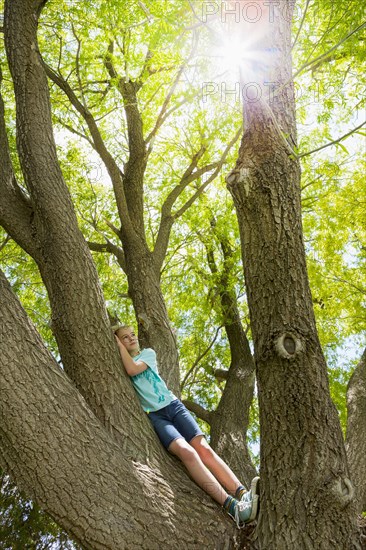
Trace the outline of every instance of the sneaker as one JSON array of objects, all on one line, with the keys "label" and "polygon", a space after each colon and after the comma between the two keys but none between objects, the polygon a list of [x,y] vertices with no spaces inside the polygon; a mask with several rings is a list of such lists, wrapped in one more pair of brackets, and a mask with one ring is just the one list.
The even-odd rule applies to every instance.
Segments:
[{"label": "sneaker", "polygon": [[245,492],[242,496],[240,500],[245,501],[249,501],[253,498],[251,497],[257,495],[259,496],[259,483],[260,479],[259,476],[255,476],[257,477],[254,477],[251,483],[250,490]]},{"label": "sneaker", "polygon": [[241,500],[237,502],[235,508],[235,512],[234,519],[239,529],[246,524],[256,519],[258,514],[259,506],[259,477],[255,477],[252,481],[250,490],[244,494]]}]

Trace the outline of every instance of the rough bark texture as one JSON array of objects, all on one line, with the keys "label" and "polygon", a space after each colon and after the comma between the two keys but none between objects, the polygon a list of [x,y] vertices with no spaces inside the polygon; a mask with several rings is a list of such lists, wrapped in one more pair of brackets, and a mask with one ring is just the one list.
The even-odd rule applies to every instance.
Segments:
[{"label": "rough bark texture", "polygon": [[282,2],[272,21],[261,36],[261,47],[272,55],[268,63],[277,93],[268,98],[268,87],[263,87],[265,75],[256,75],[262,87],[262,99],[246,97],[244,103],[245,130],[235,170],[227,178],[229,188],[234,200],[238,216],[254,346],[260,409],[261,441],[261,511],[257,532],[260,550],[356,548],[358,544],[355,523],[354,490],[349,478],[343,439],[336,410],[330,398],[326,366],[317,335],[307,274],[301,223],[299,164],[291,153],[296,137],[293,89],[291,83],[290,27],[292,3]]},{"label": "rough bark texture", "polygon": [[355,486],[356,494],[356,501],[357,509],[359,513],[366,511],[366,406],[366,349],[359,363],[352,375],[347,388],[347,404],[348,412],[346,442],[346,446],[351,478]]},{"label": "rough bark texture", "polygon": [[[227,515],[190,480],[179,463],[163,451],[144,415],[132,419],[134,433],[140,435],[132,440],[122,440],[117,444],[46,349],[5,279],[0,272],[0,306],[2,321],[0,345],[1,369],[0,384],[0,464],[12,477],[20,488],[39,504],[77,541],[87,549],[95,550],[181,548],[197,549],[202,548],[222,549],[242,547],[240,539],[246,535],[237,529]],[[143,439],[145,446],[143,459],[138,444]]]}]

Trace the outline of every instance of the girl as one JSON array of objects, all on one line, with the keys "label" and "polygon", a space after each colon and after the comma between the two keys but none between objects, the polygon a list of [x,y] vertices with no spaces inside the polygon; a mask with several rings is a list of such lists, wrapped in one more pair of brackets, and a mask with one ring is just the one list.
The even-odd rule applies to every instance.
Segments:
[{"label": "girl", "polygon": [[[140,351],[138,339],[131,326],[118,325],[113,328],[124,368],[130,377],[141,404],[153,425],[156,432],[164,447],[183,462],[193,480],[217,502],[221,505],[236,522],[239,528],[257,518],[259,498],[259,477],[255,477],[251,483],[251,487],[248,492],[229,467],[215,452],[209,445],[195,420],[183,404],[167,387],[158,371],[155,350],[148,348]],[[223,487],[236,496],[230,496]]]}]

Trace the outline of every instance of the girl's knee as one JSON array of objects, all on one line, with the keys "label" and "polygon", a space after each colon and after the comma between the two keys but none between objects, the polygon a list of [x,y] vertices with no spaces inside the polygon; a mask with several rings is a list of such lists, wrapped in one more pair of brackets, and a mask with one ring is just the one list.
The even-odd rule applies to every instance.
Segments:
[{"label": "girl's knee", "polygon": [[216,456],[217,456],[214,450],[212,449],[204,438],[197,438],[197,440],[193,440],[191,443],[192,446],[195,450],[199,456],[201,460],[205,463],[209,463],[210,461],[215,460]]},{"label": "girl's knee", "polygon": [[199,457],[195,449],[184,440],[179,439],[172,442],[168,449],[171,453],[175,455],[184,463],[193,462],[199,459]]}]

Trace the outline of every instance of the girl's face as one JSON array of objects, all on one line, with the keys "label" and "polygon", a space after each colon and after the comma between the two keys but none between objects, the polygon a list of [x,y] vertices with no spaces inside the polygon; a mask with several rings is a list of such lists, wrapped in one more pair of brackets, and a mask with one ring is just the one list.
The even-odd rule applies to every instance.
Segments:
[{"label": "girl's face", "polygon": [[116,334],[118,338],[126,348],[132,357],[139,353],[139,344],[138,339],[134,331],[130,328],[125,328],[117,330]]}]

